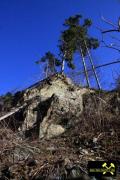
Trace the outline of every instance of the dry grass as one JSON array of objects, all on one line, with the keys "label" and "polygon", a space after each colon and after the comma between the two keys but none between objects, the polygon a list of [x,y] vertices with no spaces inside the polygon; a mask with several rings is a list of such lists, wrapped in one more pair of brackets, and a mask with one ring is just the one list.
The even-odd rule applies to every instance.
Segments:
[{"label": "dry grass", "polygon": [[115,104],[111,103],[113,96],[111,93],[108,97],[105,93],[101,94],[92,94],[89,97],[85,96],[84,99],[84,112],[81,116],[77,125],[69,129],[62,135],[56,138],[48,140],[44,140],[32,139],[33,140],[26,139],[24,140],[19,137],[18,134],[6,128],[0,129],[0,172],[1,172],[0,176],[4,179],[21,179],[28,179],[33,180],[41,177],[45,177],[49,179],[54,176],[55,178],[60,176],[65,178],[69,176],[69,172],[68,172],[70,168],[76,166],[80,168],[82,173],[87,173],[87,162],[90,160],[115,160],[120,163],[120,135],[119,131],[120,127],[120,112],[114,112]]}]

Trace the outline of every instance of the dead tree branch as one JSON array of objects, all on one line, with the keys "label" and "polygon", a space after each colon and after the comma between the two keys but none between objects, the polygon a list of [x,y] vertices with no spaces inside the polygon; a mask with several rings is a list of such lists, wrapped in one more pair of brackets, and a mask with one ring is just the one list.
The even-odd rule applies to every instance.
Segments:
[{"label": "dead tree branch", "polygon": [[112,29],[108,30],[102,31],[102,33],[115,32],[120,32],[120,30],[118,29]]},{"label": "dead tree branch", "polygon": [[103,21],[108,24],[114,27],[114,28],[118,28],[118,26],[109,20],[105,18],[103,17],[105,16],[101,16],[102,21]]},{"label": "dead tree branch", "polygon": [[110,48],[115,50],[119,52],[120,52],[120,49],[114,46],[116,46],[115,44],[113,47],[113,43],[109,44],[107,44],[103,39],[102,42],[104,45],[103,47]]},{"label": "dead tree branch", "polygon": [[[120,63],[120,59],[117,60],[109,63],[108,63],[100,65],[93,67],[96,69],[107,66],[114,64]],[[77,74],[73,75],[74,76],[80,75],[86,73],[83,71],[81,72],[77,72],[75,73]],[[87,72],[94,71],[92,69],[88,69]]]},{"label": "dead tree branch", "polygon": [[118,25],[117,25],[110,21],[106,19],[102,16],[101,18],[102,20],[103,21],[108,24],[114,27],[116,29],[111,29],[103,31],[102,30],[103,35],[104,33],[115,32],[120,32],[120,16],[118,19]]}]

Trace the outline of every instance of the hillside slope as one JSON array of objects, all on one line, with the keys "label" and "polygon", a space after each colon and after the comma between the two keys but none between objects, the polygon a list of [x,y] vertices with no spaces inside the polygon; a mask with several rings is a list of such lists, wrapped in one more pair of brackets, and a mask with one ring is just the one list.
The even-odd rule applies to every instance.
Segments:
[{"label": "hillside slope", "polygon": [[[88,161],[101,160],[116,160],[118,164],[120,161],[120,135],[119,131],[120,127],[120,92],[115,91],[111,92],[106,92],[89,89],[74,85],[71,80],[63,75],[57,74],[53,76],[35,84],[23,91],[16,94],[12,97],[13,106],[10,107],[9,112],[1,112],[2,116],[0,118],[0,162],[0,178],[15,179],[30,179],[35,180],[43,178],[44,179],[69,179],[73,178],[84,179],[94,179],[88,176],[87,167]],[[119,173],[117,177],[119,179]]]}]

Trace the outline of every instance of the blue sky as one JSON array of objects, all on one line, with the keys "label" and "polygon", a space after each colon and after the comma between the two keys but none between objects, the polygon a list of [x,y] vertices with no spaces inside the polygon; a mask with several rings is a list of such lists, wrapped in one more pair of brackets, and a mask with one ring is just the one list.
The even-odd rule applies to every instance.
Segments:
[{"label": "blue sky", "polygon": [[[97,37],[101,40],[101,34],[96,28],[96,26],[106,29],[112,28],[110,26],[101,21],[101,15],[107,18],[116,23],[120,14],[120,0],[55,0],[0,0],[0,94],[3,94],[9,91],[13,92],[21,89],[33,83],[43,76],[43,72],[41,68],[37,66],[34,62],[44,55],[45,52],[49,50],[53,52],[53,53],[57,53],[57,46],[60,33],[63,29],[62,25],[65,19],[72,15],[78,14],[82,14],[84,18],[88,17],[92,19],[93,23],[93,28],[90,29],[90,34]],[[108,62],[116,59],[120,57],[115,51],[103,48],[99,48],[97,51],[93,51],[92,55],[96,64],[100,64]],[[100,78],[103,88],[111,88],[111,84],[114,77],[116,71],[120,70],[119,65],[105,68],[101,70],[101,74]],[[110,41],[109,37],[107,34],[106,37],[107,41]],[[120,37],[120,34],[114,34],[115,36]]]}]

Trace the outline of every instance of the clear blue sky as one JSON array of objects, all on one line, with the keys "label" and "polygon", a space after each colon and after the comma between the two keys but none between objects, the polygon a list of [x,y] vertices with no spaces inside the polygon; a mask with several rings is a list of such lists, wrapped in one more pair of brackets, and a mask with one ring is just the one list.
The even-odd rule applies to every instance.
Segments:
[{"label": "clear blue sky", "polygon": [[[53,53],[57,53],[57,44],[64,19],[69,17],[70,15],[81,14],[86,18],[88,17],[92,19],[94,27],[90,31],[90,34],[95,36],[101,39],[100,33],[95,27],[96,26],[102,27],[104,29],[111,27],[102,22],[100,17],[102,13],[102,15],[116,23],[118,18],[120,15],[120,0],[0,0],[0,94],[6,93],[8,91],[13,91],[17,89],[23,88],[36,81],[40,77],[42,76],[41,68],[37,67],[34,62],[44,55],[45,52],[49,50],[53,52]],[[98,62],[97,64],[105,63],[120,57],[115,51],[100,48],[99,50],[93,52],[93,58]],[[101,82],[104,88],[110,87],[114,73],[113,71],[120,70],[118,66],[105,68],[106,73],[102,70]],[[116,35],[116,36],[120,37],[120,34]],[[107,82],[105,85],[105,81]]]}]

